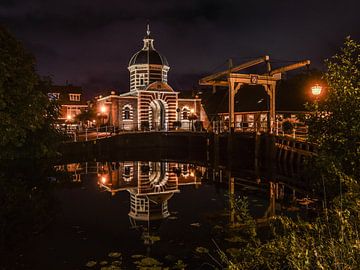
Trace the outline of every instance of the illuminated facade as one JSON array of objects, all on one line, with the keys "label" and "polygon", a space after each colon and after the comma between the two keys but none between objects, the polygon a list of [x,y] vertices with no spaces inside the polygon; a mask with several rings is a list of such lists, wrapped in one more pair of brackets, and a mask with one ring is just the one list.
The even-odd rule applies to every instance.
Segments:
[{"label": "illuminated facade", "polygon": [[170,67],[165,57],[155,50],[154,43],[154,39],[151,37],[149,27],[143,40],[143,48],[132,56],[129,62],[128,69],[130,73],[130,89],[128,92],[118,95],[113,92],[107,96],[97,98],[96,101],[98,109],[106,107],[106,112],[102,114],[106,119],[107,124],[118,128],[121,130],[168,130],[177,128],[192,129],[194,121],[201,121],[204,127],[207,125],[207,118],[204,110],[201,104],[201,99],[197,98],[183,99],[178,96],[182,93],[175,91],[168,83],[168,73]]},{"label": "illuminated facade", "polygon": [[55,100],[59,103],[60,107],[60,111],[59,120],[63,121],[72,122],[74,121],[75,117],[88,107],[87,103],[83,99],[83,92],[81,87],[70,85],[64,86],[52,86],[48,93],[48,98],[51,100]]}]

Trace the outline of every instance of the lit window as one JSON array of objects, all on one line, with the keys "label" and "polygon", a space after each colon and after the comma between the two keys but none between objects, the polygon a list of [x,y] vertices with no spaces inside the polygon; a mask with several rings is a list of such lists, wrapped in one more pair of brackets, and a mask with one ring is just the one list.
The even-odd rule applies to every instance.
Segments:
[{"label": "lit window", "polygon": [[80,94],[69,94],[69,97],[70,101],[80,101]]}]

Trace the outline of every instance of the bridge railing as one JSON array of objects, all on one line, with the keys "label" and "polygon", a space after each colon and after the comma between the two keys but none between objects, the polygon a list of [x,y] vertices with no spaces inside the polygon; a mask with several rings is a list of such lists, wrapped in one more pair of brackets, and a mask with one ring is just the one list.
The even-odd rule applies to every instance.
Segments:
[{"label": "bridge railing", "polygon": [[[292,130],[284,130],[282,124],[278,122],[275,122],[273,128],[272,132],[277,135],[280,136],[296,138],[306,140],[308,132],[308,127],[303,123],[300,122],[296,123],[295,122]],[[248,121],[243,121],[234,123],[235,128],[234,131],[237,132],[243,132],[256,133],[254,132],[267,133],[268,131],[268,125],[266,121],[258,122]],[[229,125],[228,121],[224,121],[218,120],[220,121],[212,121],[212,131],[215,133],[225,133],[229,131]]]},{"label": "bridge railing", "polygon": [[179,124],[180,122],[169,123],[161,124],[157,122],[150,123],[146,122],[139,123],[137,122],[122,123],[122,124],[116,126],[110,125],[105,125],[97,127],[79,127],[76,129],[66,130],[69,140],[76,141],[85,141],[108,137],[123,133],[146,132],[173,131],[202,132],[206,132],[201,121],[190,121]]}]

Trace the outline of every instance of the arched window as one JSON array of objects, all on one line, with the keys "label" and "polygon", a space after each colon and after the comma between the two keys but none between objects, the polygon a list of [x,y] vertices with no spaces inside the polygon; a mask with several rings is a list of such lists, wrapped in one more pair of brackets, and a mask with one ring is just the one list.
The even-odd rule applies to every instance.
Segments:
[{"label": "arched window", "polygon": [[126,120],[130,119],[130,110],[127,106],[124,110],[124,119]]},{"label": "arched window", "polygon": [[182,112],[182,119],[184,120],[188,120],[190,111],[189,108],[185,107],[183,107]]},{"label": "arched window", "polygon": [[123,120],[131,120],[132,118],[132,107],[129,105],[125,105],[123,108]]}]

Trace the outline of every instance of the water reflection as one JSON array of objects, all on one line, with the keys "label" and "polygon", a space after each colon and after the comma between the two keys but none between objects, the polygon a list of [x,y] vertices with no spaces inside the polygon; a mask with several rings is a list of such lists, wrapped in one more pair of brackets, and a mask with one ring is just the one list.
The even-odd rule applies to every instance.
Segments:
[{"label": "water reflection", "polygon": [[170,215],[168,208],[168,200],[176,193],[180,192],[179,186],[186,185],[192,185],[196,186],[201,184],[201,177],[204,168],[192,166],[188,164],[184,164],[161,162],[151,162],[136,161],[132,162],[113,162],[97,163],[98,169],[98,184],[102,189],[107,191],[114,195],[118,192],[125,191],[129,192],[130,196],[130,207],[129,216],[133,225],[137,221],[149,221],[158,220],[166,218]]},{"label": "water reflection", "polygon": [[[171,162],[135,161],[121,161],[119,162],[94,162],[76,163],[59,166],[56,168],[66,171],[70,173],[74,182],[82,182],[82,175],[93,174],[97,175],[97,183],[101,190],[106,191],[113,195],[119,192],[128,192],[130,196],[129,216],[133,224],[136,221],[152,221],[164,219],[170,216],[168,206],[168,202],[174,194],[180,192],[181,186],[190,185],[197,187],[201,185],[203,181],[210,182],[225,188],[230,196],[235,195],[247,195],[252,192],[267,198],[267,206],[261,218],[258,218],[259,222],[264,221],[273,216],[280,213],[283,209],[292,211],[297,210],[301,206],[307,206],[313,202],[306,194],[303,190],[285,183],[276,179],[272,180],[256,175],[244,175],[228,171],[224,168],[207,168],[190,164]],[[235,207],[230,199],[228,203],[231,224],[235,222]]]}]

